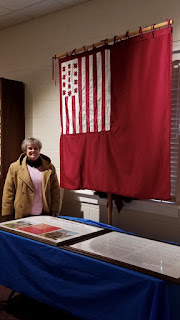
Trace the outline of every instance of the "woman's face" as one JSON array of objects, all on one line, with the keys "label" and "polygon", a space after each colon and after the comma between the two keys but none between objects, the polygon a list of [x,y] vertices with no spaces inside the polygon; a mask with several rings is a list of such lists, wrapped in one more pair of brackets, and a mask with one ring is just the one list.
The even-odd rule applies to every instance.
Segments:
[{"label": "woman's face", "polygon": [[26,154],[29,160],[34,161],[35,161],[39,158],[40,152],[38,145],[34,144],[29,144],[27,145]]}]

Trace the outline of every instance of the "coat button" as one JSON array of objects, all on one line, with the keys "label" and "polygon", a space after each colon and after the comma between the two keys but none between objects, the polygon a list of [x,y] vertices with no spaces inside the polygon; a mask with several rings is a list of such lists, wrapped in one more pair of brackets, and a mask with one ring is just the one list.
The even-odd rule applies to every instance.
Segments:
[{"label": "coat button", "polygon": [[19,205],[20,208],[22,208],[22,205]]}]

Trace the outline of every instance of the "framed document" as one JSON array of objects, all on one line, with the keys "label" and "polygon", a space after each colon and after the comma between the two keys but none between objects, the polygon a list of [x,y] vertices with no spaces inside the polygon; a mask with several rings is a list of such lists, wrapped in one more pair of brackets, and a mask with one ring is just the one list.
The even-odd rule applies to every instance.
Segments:
[{"label": "framed document", "polygon": [[30,217],[20,219],[13,220],[6,222],[0,223],[0,230],[6,231],[12,233],[28,238],[49,244],[54,246],[58,246],[60,244],[68,244],[83,240],[83,239],[87,239],[90,237],[108,232],[108,230],[99,227],[93,226],[80,222],[70,220],[63,218],[58,218],[50,216],[34,216]]},{"label": "framed document", "polygon": [[180,284],[180,246],[149,239],[114,231],[103,235],[98,235],[94,238],[64,247],[68,250],[79,253],[102,260],[108,262],[153,276],[166,280],[168,280]]}]

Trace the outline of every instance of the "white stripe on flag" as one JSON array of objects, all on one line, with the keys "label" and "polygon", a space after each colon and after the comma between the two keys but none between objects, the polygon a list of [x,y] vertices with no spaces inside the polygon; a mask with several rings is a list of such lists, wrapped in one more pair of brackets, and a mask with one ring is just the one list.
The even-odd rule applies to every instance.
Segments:
[{"label": "white stripe on flag", "polygon": [[110,129],[110,120],[111,102],[111,81],[110,64],[110,50],[106,50],[105,53],[105,131],[111,130]]},{"label": "white stripe on flag", "polygon": [[65,103],[65,99],[62,98],[62,112],[63,126],[63,134],[66,134],[66,118]]},{"label": "white stripe on flag", "polygon": [[86,133],[87,129],[86,120],[86,72],[85,57],[82,57],[81,68],[82,72],[81,73],[82,92],[82,132],[85,133]]},{"label": "white stripe on flag", "polygon": [[93,55],[90,55],[89,58],[89,114],[90,128],[90,132],[94,132],[94,111],[93,94]]},{"label": "white stripe on flag", "polygon": [[79,133],[79,95],[78,93],[75,97],[75,105],[76,119],[76,133]]},{"label": "white stripe on flag", "polygon": [[97,108],[98,112],[97,116],[98,128],[98,132],[102,131],[102,57],[101,52],[98,52],[97,55]]},{"label": "white stripe on flag", "polygon": [[73,126],[72,111],[72,100],[71,96],[68,100],[68,108],[69,122],[69,134],[72,134],[73,132]]}]

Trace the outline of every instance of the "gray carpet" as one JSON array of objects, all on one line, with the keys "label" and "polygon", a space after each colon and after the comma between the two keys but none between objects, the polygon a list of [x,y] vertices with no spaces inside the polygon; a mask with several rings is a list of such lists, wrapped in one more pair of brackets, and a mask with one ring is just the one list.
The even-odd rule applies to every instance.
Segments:
[{"label": "gray carpet", "polygon": [[33,299],[27,297],[19,293],[15,292],[15,293],[10,300],[8,304],[6,303],[12,291],[12,290],[0,285],[0,320],[57,320],[79,320],[71,315],[60,310],[51,307],[45,304],[39,302]]}]

